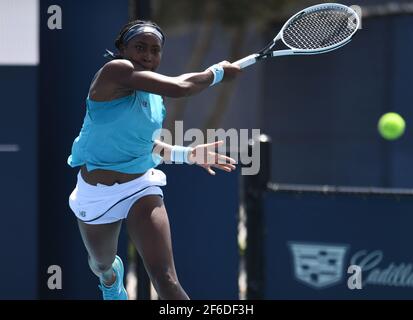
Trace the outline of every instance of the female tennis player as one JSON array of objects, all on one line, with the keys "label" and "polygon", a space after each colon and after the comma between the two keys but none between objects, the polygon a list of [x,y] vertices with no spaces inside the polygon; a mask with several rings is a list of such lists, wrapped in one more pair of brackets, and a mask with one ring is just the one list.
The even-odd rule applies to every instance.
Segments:
[{"label": "female tennis player", "polygon": [[220,142],[189,147],[169,145],[157,139],[154,133],[161,128],[165,113],[162,96],[178,98],[193,95],[219,82],[233,79],[241,72],[239,67],[224,61],[201,72],[169,77],[155,72],[160,64],[165,37],[161,29],[153,22],[139,20],[127,24],[122,29],[115,42],[118,54],[107,51],[112,59],[98,71],[92,81],[86,101],[86,114],[79,136],[74,140],[68,162],[71,167],[80,167],[76,186],[69,199],[70,207],[77,217],[80,232],[88,254],[88,262],[92,271],[100,280],[104,300],[124,300],[128,298],[123,282],[124,270],[122,260],[117,255],[117,246],[122,220],[125,219],[130,237],[142,258],[151,280],[161,299],[188,299],[188,296],[179,283],[174,264],[168,215],[163,200],[162,186],[166,185],[165,173],[154,168],[162,161],[180,163],[197,164],[214,176],[214,168],[230,172],[235,169],[235,161],[214,151]]}]

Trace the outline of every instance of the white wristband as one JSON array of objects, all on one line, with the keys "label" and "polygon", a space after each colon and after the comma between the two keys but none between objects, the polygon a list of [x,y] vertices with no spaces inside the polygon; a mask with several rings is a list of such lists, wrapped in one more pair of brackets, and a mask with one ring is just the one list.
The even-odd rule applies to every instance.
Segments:
[{"label": "white wristband", "polygon": [[190,164],[189,156],[193,149],[190,147],[186,147],[182,146],[174,145],[171,150],[171,161],[177,163],[181,163],[179,164],[185,163]]},{"label": "white wristband", "polygon": [[213,73],[214,77],[214,81],[209,85],[212,86],[222,81],[222,80],[224,76],[224,70],[222,66],[217,64],[216,64],[206,69],[209,70]]}]

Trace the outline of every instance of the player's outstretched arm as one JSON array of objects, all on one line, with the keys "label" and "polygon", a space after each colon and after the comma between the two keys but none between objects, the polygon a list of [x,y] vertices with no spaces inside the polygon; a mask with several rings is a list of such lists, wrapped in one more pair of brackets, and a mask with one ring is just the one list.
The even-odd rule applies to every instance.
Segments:
[{"label": "player's outstretched arm", "polygon": [[[136,71],[131,61],[121,59],[119,60],[114,60],[108,63],[103,67],[101,76],[107,80],[123,88],[129,88],[135,90],[140,90],[154,93],[163,96],[177,98],[193,95],[209,87],[216,79],[216,72],[210,68],[202,72],[184,74],[176,77],[171,77],[150,71]],[[222,68],[222,78],[219,80],[228,81],[234,79],[241,71],[239,66],[234,65],[226,61],[224,61],[216,65]]]}]

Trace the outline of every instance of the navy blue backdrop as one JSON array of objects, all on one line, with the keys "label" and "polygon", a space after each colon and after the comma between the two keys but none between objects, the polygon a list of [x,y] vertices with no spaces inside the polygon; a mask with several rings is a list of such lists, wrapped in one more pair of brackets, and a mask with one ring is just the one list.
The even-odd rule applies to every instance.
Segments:
[{"label": "navy blue backdrop", "polygon": [[[413,78],[413,66],[411,62],[413,51],[413,43],[410,31],[413,24],[413,16],[394,16],[367,19],[363,19],[363,27],[349,45],[337,51],[320,56],[279,58],[267,63],[264,74],[261,122],[261,128],[273,138],[273,180],[282,183],[321,184],[396,187],[407,188],[412,187],[413,174],[408,165],[413,156],[413,145],[410,124],[413,120],[413,109],[411,105],[413,92],[410,88]],[[381,115],[389,111],[398,112],[407,120],[407,129],[405,135],[400,140],[392,142],[384,141],[377,132],[377,123]]]},{"label": "navy blue backdrop", "polygon": [[164,165],[159,168],[166,173],[168,184],[165,188],[165,202],[169,215],[171,225],[176,267],[180,281],[192,299],[238,299],[238,261],[237,228],[239,200],[238,188],[239,170],[231,173],[217,172],[216,176],[209,175],[204,169],[197,166],[169,165]]},{"label": "navy blue backdrop", "polygon": [[38,96],[37,87],[38,68],[34,66],[0,66],[0,86],[2,94],[0,125],[0,144],[12,145],[18,145],[19,152],[0,152],[0,163],[2,182],[1,189],[2,209],[2,221],[0,225],[0,245],[3,259],[0,265],[0,272],[8,276],[3,277],[0,293],[0,299],[33,299],[37,297],[37,278],[38,246],[37,238],[38,234],[37,205],[38,201],[36,188],[37,174],[37,106],[36,101]]},{"label": "navy blue backdrop", "polygon": [[[347,194],[343,193],[325,194],[313,192],[296,193],[280,191],[268,194],[265,200],[265,274],[266,280],[265,299],[411,299],[413,292],[413,254],[410,249],[413,238],[411,231],[413,220],[413,194],[406,196],[372,194],[367,192],[359,194]],[[350,276],[346,271],[351,264],[362,266],[362,290],[350,290],[346,284]]]},{"label": "navy blue backdrop", "polygon": [[[100,299],[97,279],[88,268],[86,251],[82,243],[75,219],[68,206],[68,197],[75,186],[77,170],[69,167],[66,163],[73,140],[78,134],[85,114],[84,103],[91,79],[105,61],[103,57],[104,49],[113,47],[113,42],[120,29],[128,21],[128,1],[95,0],[87,1],[56,1],[42,0],[40,9],[41,19],[41,41],[39,85],[40,90],[38,111],[39,117],[39,261],[38,269],[39,297],[50,299]],[[49,30],[47,26],[47,8],[51,5],[58,5],[62,7],[63,21],[63,30]],[[63,290],[49,290],[47,286],[47,268],[51,265],[58,265],[62,268],[63,278]],[[123,232],[120,244],[120,254],[125,258],[126,246],[126,237]]]}]

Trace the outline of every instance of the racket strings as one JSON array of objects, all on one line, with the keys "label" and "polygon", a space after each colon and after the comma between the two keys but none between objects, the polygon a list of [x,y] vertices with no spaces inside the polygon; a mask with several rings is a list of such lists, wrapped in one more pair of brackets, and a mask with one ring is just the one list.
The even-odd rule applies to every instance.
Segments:
[{"label": "racket strings", "polygon": [[294,49],[311,50],[317,50],[336,45],[348,39],[353,34],[357,27],[356,18],[353,14],[343,11],[322,10],[306,14],[305,14],[294,20],[284,29],[283,37],[285,44]]}]

